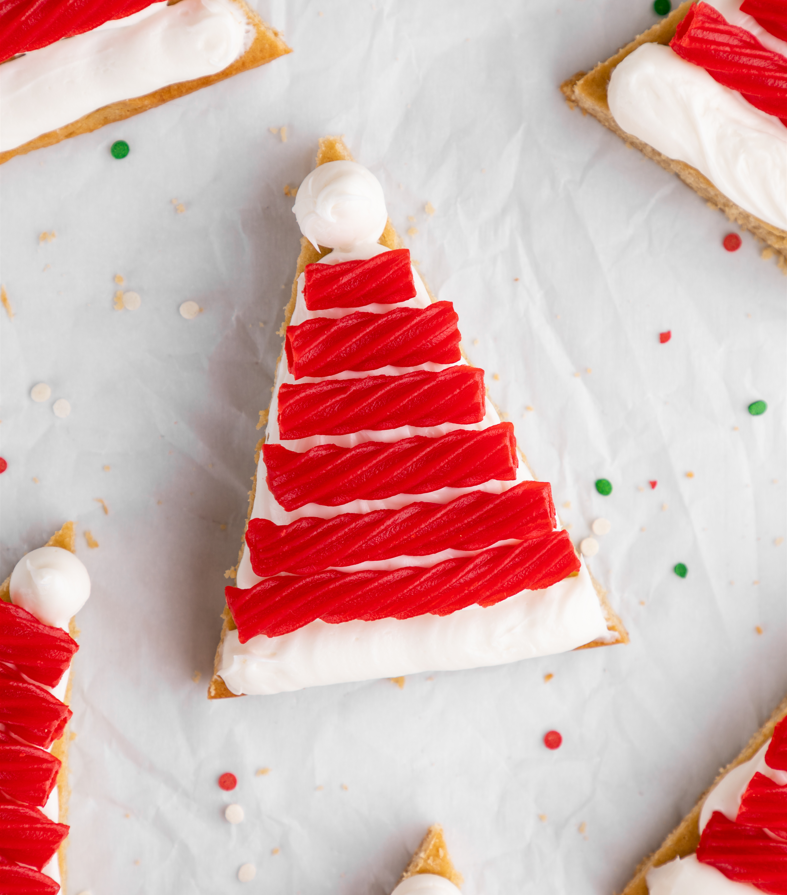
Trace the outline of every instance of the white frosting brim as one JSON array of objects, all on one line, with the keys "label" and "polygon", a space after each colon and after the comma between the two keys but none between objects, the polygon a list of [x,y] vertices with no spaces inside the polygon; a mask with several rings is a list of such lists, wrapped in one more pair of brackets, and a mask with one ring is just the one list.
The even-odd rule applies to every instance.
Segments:
[{"label": "white frosting brim", "polygon": [[[583,564],[580,574],[541,592],[527,591],[486,609],[474,605],[446,617],[427,615],[405,620],[354,621],[336,625],[316,621],[288,634],[271,638],[260,635],[241,645],[237,631],[228,632],[222,646],[218,673],[233,693],[265,695],[320,685],[397,676],[431,670],[450,670],[503,664],[521,659],[567,651],[598,639],[614,641],[617,636],[608,632],[606,621],[589,573]],[[469,490],[486,490],[500,493],[520,481],[533,480],[525,464],[520,463],[515,482],[490,482],[475,488],[443,490],[421,495],[401,495],[382,501],[356,501],[336,508],[309,504],[291,513],[283,510],[268,489],[264,464],[260,458],[252,518],[266,518],[282,526],[301,516],[333,517],[337,514],[403,506],[418,500],[444,503]],[[302,451],[320,443],[337,443],[347,446],[368,440],[391,441],[417,434],[436,436],[454,428],[472,428],[447,425],[424,430],[410,427],[384,432],[361,432],[346,436],[322,436],[285,442],[288,448]],[[293,382],[283,352],[277,371],[266,436],[267,443],[280,443],[277,421],[277,391],[282,382]],[[311,316],[339,316],[357,310],[383,312],[391,307],[373,306],[347,311],[309,312],[303,300],[301,277],[291,326]],[[444,556],[400,557],[373,564],[378,568],[393,568],[408,565],[432,565]],[[251,567],[248,550],[244,549],[237,576],[238,587],[248,588],[260,580]],[[367,245],[351,253],[331,253],[330,264],[385,252],[385,248]],[[418,274],[413,271],[418,295],[401,306],[427,307],[431,300]],[[499,416],[488,401],[485,419],[473,428],[483,428],[499,422]]]},{"label": "white frosting brim", "polygon": [[247,46],[249,24],[240,6],[230,0],[183,0],[173,6],[157,3],[135,15],[109,23],[94,30],[31,52],[0,66],[0,152],[13,149],[109,104],[145,95],[173,84],[215,74],[226,68],[242,54]]}]

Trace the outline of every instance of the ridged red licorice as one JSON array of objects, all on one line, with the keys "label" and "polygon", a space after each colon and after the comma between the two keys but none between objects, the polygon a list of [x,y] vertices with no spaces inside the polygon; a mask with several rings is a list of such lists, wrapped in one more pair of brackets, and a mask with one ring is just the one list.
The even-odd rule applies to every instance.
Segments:
[{"label": "ridged red licorice", "polygon": [[715,867],[729,879],[750,884],[771,895],[787,895],[787,843],[772,839],[764,830],[732,822],[721,812],[715,811],[704,829],[696,853],[698,861]]},{"label": "ridged red licorice", "polygon": [[471,487],[491,480],[514,481],[518,463],[514,430],[511,423],[500,423],[482,430],[456,430],[436,438],[416,436],[391,443],[369,441],[350,448],[322,444],[303,453],[293,452],[278,444],[264,444],[262,450],[268,487],[276,500],[284,509],[291,511],[311,502],[326,506],[338,506],[357,499],[376,500],[399,494],[422,494],[448,487]]},{"label": "ridged red licorice", "polygon": [[127,17],[151,5],[157,0],[4,0],[0,5],[0,60],[49,45],[63,38],[72,37],[94,29],[110,20]]},{"label": "ridged red licorice", "polygon": [[226,598],[242,643],[257,635],[280,636],[319,619],[334,625],[355,619],[367,621],[385,618],[405,619],[426,614],[447,615],[472,604],[490,606],[524,590],[539,590],[551,586],[579,569],[579,563],[566,531],[556,531],[541,537],[483,551],[473,556],[449,559],[427,568],[403,567],[388,571],[343,572],[330,570],[307,576],[278,576],[264,579],[249,589],[226,587]]},{"label": "ridged red licorice", "polygon": [[773,35],[787,42],[787,7],[784,0],[744,0],[740,8],[742,12],[749,14],[766,30]]},{"label": "ridged red licorice", "polygon": [[317,435],[342,435],[366,430],[381,431],[407,426],[428,427],[446,423],[469,424],[482,422],[485,412],[484,371],[467,365],[449,367],[439,372],[415,371],[398,376],[369,376],[350,379],[328,380],[305,384],[281,384],[278,395],[278,417],[279,433],[282,441]]},{"label": "ridged red licorice", "polygon": [[669,45],[679,56],[689,62],[703,67],[717,82],[740,93],[753,106],[780,119],[787,125],[787,59],[763,46],[749,31],[731,24],[714,8],[705,3],[698,3],[690,8]]},{"label": "ridged red licorice", "polygon": [[56,687],[80,647],[66,631],[43,624],[25,609],[0,601],[0,663],[13,664],[29,678],[50,687]]},{"label": "ridged red licorice", "polygon": [[315,573],[330,567],[342,567],[368,561],[377,561],[403,555],[417,556],[434,554],[446,549],[479,550],[505,539],[530,539],[548,533],[554,529],[555,513],[550,484],[538,482],[523,482],[500,494],[476,491],[465,494],[446,504],[416,502],[397,510],[381,510],[363,514],[342,514],[329,519],[302,517],[285,526],[279,526],[266,519],[251,519],[246,535],[253,571],[260,576],[271,576],[285,572],[302,575]]},{"label": "ridged red licorice", "polygon": [[5,741],[0,743],[0,792],[14,800],[23,804],[37,806],[44,806],[56,783],[61,764],[59,759],[46,750],[33,746]]},{"label": "ridged red licorice", "polygon": [[777,770],[783,770],[787,771],[787,716],[777,724],[774,729],[772,738],[766,753],[765,760],[767,765],[771,768]]},{"label": "ridged red licorice", "polygon": [[0,856],[11,862],[17,862],[42,870],[55,854],[69,832],[69,826],[54,822],[37,809],[22,805],[0,804]]},{"label": "ridged red licorice", "polygon": [[49,691],[39,685],[26,681],[9,669],[0,668],[0,723],[9,731],[31,744],[47,748],[63,734],[66,725],[72,714],[71,710]]},{"label": "ridged red licorice", "polygon": [[424,308],[397,308],[381,314],[355,312],[339,318],[316,317],[287,328],[285,346],[289,372],[296,378],[332,376],[345,371],[363,372],[388,366],[409,367],[430,362],[444,364],[457,363],[461,358],[459,344],[461,335],[457,327],[458,317],[451,302],[441,301]]},{"label": "ridged red licorice", "polygon": [[787,786],[780,786],[764,774],[757,772],[753,777],[744,792],[736,819],[737,823],[765,828],[782,839],[787,839]]},{"label": "ridged red licorice", "polygon": [[57,895],[61,886],[50,877],[37,870],[6,861],[0,857],[0,894],[5,895]]},{"label": "ridged red licorice", "polygon": [[304,272],[304,299],[308,310],[318,310],[359,307],[372,304],[396,304],[415,297],[416,291],[411,267],[409,249],[399,249],[379,254],[369,259],[331,264],[316,263],[307,265]]}]

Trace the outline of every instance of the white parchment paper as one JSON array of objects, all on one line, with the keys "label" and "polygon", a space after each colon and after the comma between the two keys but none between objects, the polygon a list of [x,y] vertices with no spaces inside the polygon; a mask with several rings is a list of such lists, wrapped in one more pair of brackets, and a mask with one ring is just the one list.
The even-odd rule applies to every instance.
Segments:
[{"label": "white parchment paper", "polygon": [[[787,281],[748,235],[735,255],[720,247],[729,224],[680,183],[561,100],[559,82],[607,55],[655,19],[646,0],[487,1],[258,0],[257,8],[296,48],[291,56],[135,118],[13,161],[0,168],[0,276],[15,310],[13,322],[0,310],[2,454],[10,465],[0,479],[0,575],[69,517],[80,523],[79,551],[94,580],[94,596],[79,618],[82,648],[75,665],[69,895],[184,895],[239,891],[291,895],[387,895],[428,824],[442,822],[468,895],[599,895],[619,889],[787,691],[786,510]],[[384,183],[392,218],[438,297],[455,302],[470,359],[487,370],[492,397],[509,415],[536,474],[552,482],[559,511],[578,542],[600,515],[613,523],[591,565],[629,628],[632,644],[473,672],[412,676],[401,690],[387,681],[212,703],[204,698],[220,625],[225,569],[235,564],[246,512],[259,410],[267,404],[299,239],[285,185],[295,186],[311,168],[319,135],[338,132]],[[143,299],[137,311],[113,310],[116,274]],[[247,821],[233,828],[222,817],[229,802],[243,805]],[[52,400],[35,405],[28,392],[40,380],[52,385]],[[215,781],[227,769],[239,776],[238,790],[225,795]],[[547,752],[541,738],[552,727],[565,736],[561,750]],[[108,150],[116,138],[129,141],[131,155],[116,162]],[[237,869],[248,861],[259,868],[253,883],[238,883]],[[55,418],[50,405],[63,396],[73,405],[68,419]],[[765,416],[751,418],[745,407],[759,397],[770,404]],[[177,310],[189,299],[204,310],[189,322]],[[615,484],[605,499],[592,486],[601,475]],[[678,561],[690,568],[684,581],[671,572]]]}]

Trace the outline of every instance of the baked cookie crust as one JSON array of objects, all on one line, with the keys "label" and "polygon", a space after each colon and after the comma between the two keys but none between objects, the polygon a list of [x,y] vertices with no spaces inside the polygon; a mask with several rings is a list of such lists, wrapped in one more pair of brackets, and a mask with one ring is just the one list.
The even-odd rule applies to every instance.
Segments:
[{"label": "baked cookie crust", "polygon": [[[108,124],[126,119],[240,73],[260,66],[292,51],[283,40],[278,32],[269,26],[242,0],[231,0],[242,9],[249,24],[254,27],[255,37],[250,47],[232,64],[216,74],[171,85],[143,96],[117,102],[98,109],[64,126],[48,132],[14,149],[0,152],[0,165],[15,157],[55,144],[69,138],[94,131]],[[180,0],[170,0],[170,5]],[[13,60],[9,60],[6,64],[13,64]]]},{"label": "baked cookie crust", "polygon": [[776,254],[778,266],[787,274],[787,232],[765,222],[747,212],[720,192],[709,180],[692,166],[665,156],[653,147],[621,129],[613,117],[608,104],[608,86],[612,73],[619,63],[643,44],[649,42],[667,45],[674,36],[678,26],[695,0],[687,0],[662,21],[640,35],[605,61],[598,63],[590,73],[579,72],[564,82],[560,88],[571,108],[579,107],[584,114],[590,114],[623,140],[627,146],[636,148],[667,171],[675,174],[709,204],[725,213],[728,219],[754,235],[769,246],[762,252],[765,259]]},{"label": "baked cookie crust", "polygon": [[648,895],[646,876],[649,870],[667,863],[679,857],[683,858],[695,852],[700,841],[699,820],[704,801],[710,792],[730,771],[754,757],[773,733],[774,728],[787,714],[787,696],[775,710],[767,721],[753,736],[741,753],[729,764],[721,770],[712,784],[702,795],[693,809],[669,835],[657,851],[644,860],[637,869],[633,878],[620,895]]},{"label": "baked cookie crust", "polygon": [[[612,608],[605,591],[596,580],[592,578],[607,624],[608,631],[616,636],[615,640],[596,640],[577,649],[582,649],[630,642],[628,634],[622,622]],[[307,265],[315,262],[328,253],[329,248],[319,253],[303,236],[290,298],[285,310],[284,322],[278,334],[284,337],[295,308],[298,279]],[[232,693],[218,674],[224,640],[228,632],[237,628],[226,605],[222,613],[223,625],[219,644],[214,661],[214,674],[208,689],[208,699],[233,697],[239,694]],[[332,136],[320,138],[316,166],[339,160],[354,160],[342,137]],[[249,508],[238,561],[242,557],[245,544],[245,536],[252,513],[256,491],[257,477],[256,470],[264,438],[257,443],[255,455],[255,472],[249,498]],[[400,238],[389,219],[378,243],[390,249],[402,247]],[[257,428],[262,428],[267,424],[268,410],[260,411],[260,419]],[[235,578],[237,566],[225,573],[226,578]],[[530,470],[529,465],[523,452],[518,448],[521,459]],[[435,297],[427,287],[430,297],[434,301]],[[281,352],[276,363],[276,369],[281,358]]]}]

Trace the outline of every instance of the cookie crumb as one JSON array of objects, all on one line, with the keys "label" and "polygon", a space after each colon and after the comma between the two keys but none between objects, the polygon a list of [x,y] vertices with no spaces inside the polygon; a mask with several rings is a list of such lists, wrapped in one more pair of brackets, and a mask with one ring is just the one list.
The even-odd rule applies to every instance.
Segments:
[{"label": "cookie crumb", "polygon": [[563,508],[568,509],[572,508],[571,507],[571,502],[568,500],[562,504]]},{"label": "cookie crumb", "polygon": [[413,237],[417,235],[419,230],[415,227],[410,227],[407,231],[408,236]]},{"label": "cookie crumb", "polygon": [[33,477],[32,480],[32,482],[36,484],[40,483],[40,481],[37,477]]},{"label": "cookie crumb", "polygon": [[0,288],[0,300],[8,316],[9,320],[13,320],[14,316],[14,312],[5,287],[3,284]]},{"label": "cookie crumb", "polygon": [[270,127],[269,130],[271,133],[275,135],[278,134],[279,130],[279,128],[277,127]]},{"label": "cookie crumb", "polygon": [[107,472],[111,470],[111,466],[108,465],[104,465],[103,467],[103,471]]},{"label": "cookie crumb", "polygon": [[663,510],[661,511],[666,511],[668,509],[668,505],[667,503],[663,503],[661,509]]},{"label": "cookie crumb", "polygon": [[758,635],[762,635],[763,633],[763,628],[759,625],[758,624],[755,628],[755,630]]},{"label": "cookie crumb", "polygon": [[286,143],[288,138],[288,130],[286,126],[280,127],[280,137],[282,143]]},{"label": "cookie crumb", "polygon": [[691,479],[695,477],[695,473],[693,471],[689,471],[685,473],[686,478],[687,478]]},{"label": "cookie crumb", "polygon": [[87,545],[91,549],[95,549],[99,547],[99,544],[92,535],[92,534],[89,530],[85,530],[84,535]]},{"label": "cookie crumb", "polygon": [[264,776],[269,774],[271,769],[268,767],[264,767],[259,769],[256,771],[256,776]]},{"label": "cookie crumb", "polygon": [[547,683],[553,679],[554,678],[554,674],[552,673],[548,673],[544,675],[544,682]]},{"label": "cookie crumb", "polygon": [[349,787],[345,784],[341,784],[341,789],[344,791],[348,791]]},{"label": "cookie crumb", "polygon": [[416,219],[414,215],[409,215],[408,217],[408,221],[413,222],[415,222]]},{"label": "cookie crumb", "polygon": [[105,515],[109,515],[109,510],[107,505],[103,498],[95,498],[94,501],[100,503]]},{"label": "cookie crumb", "polygon": [[548,818],[546,814],[540,814],[539,813],[538,818],[541,822],[546,822]]},{"label": "cookie crumb", "polygon": [[478,346],[480,344],[480,340],[476,338],[476,339],[473,340],[473,344],[474,346]]},{"label": "cookie crumb", "polygon": [[433,206],[431,202],[427,201],[424,207],[424,210],[428,215],[433,216],[436,211],[435,207]]},{"label": "cookie crumb", "polygon": [[259,412],[259,420],[256,429],[260,429],[264,427],[267,423],[269,418],[269,410],[267,409]]},{"label": "cookie crumb", "polygon": [[203,310],[196,302],[189,300],[181,304],[179,308],[179,313],[184,319],[191,320],[197,317]]},{"label": "cookie crumb", "polygon": [[172,204],[177,213],[180,214],[184,213],[186,209],[185,205],[176,199],[174,197],[171,201]]},{"label": "cookie crumb", "polygon": [[784,537],[780,536],[774,538],[774,545],[777,546],[781,545],[784,541]]},{"label": "cookie crumb", "polygon": [[278,847],[276,847],[272,849],[271,854],[274,855],[278,855],[280,852],[280,848]]},{"label": "cookie crumb", "polygon": [[534,410],[533,406],[531,405],[526,405],[526,406],[525,410],[528,412],[533,412]]},{"label": "cookie crumb", "polygon": [[114,310],[119,311],[124,310],[123,291],[116,291],[113,298],[113,304]]},{"label": "cookie crumb", "polygon": [[298,189],[297,187],[292,187],[288,184],[285,184],[284,189],[284,195],[294,198],[296,197]]},{"label": "cookie crumb", "polygon": [[405,685],[405,677],[403,676],[396,677],[390,678],[390,681],[396,685],[399,689],[403,689]]},{"label": "cookie crumb", "polygon": [[500,381],[500,376],[498,373],[494,373],[492,377],[494,381]]},{"label": "cookie crumb", "polygon": [[122,285],[125,281],[124,277],[122,275],[118,274],[114,276],[114,282],[119,285]]},{"label": "cookie crumb", "polygon": [[39,240],[39,244],[48,243],[52,241],[56,238],[56,234],[54,230],[49,232],[45,231],[40,234]]}]

